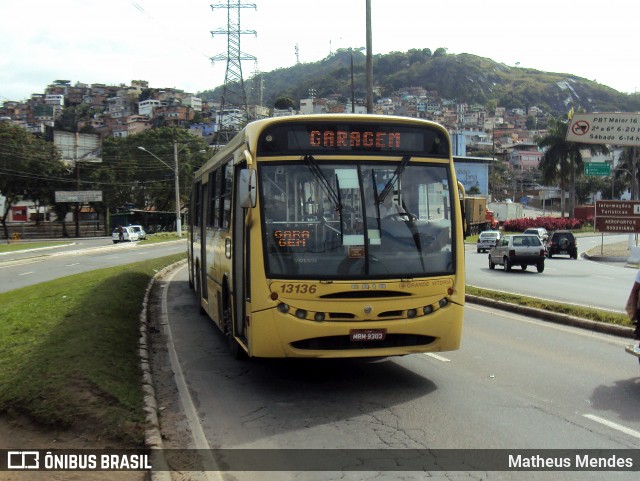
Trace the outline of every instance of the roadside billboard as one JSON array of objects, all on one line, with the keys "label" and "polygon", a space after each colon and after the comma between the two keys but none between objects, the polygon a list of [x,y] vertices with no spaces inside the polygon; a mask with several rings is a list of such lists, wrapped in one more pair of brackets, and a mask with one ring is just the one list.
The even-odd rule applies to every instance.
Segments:
[{"label": "roadside billboard", "polygon": [[62,159],[71,162],[102,162],[101,153],[101,143],[100,136],[96,134],[89,134],[73,132],[59,131],[54,131],[54,144],[60,150]]},{"label": "roadside billboard", "polygon": [[595,227],[597,231],[602,232],[631,233],[640,233],[640,201],[627,201],[604,200],[595,202]]}]

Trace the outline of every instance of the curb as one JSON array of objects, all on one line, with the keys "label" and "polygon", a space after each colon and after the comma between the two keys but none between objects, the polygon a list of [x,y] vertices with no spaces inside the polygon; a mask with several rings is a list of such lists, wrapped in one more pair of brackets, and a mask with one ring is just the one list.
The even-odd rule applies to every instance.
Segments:
[{"label": "curb", "polygon": [[570,326],[577,327],[597,332],[624,337],[634,338],[634,328],[620,325],[600,322],[559,313],[550,312],[537,308],[528,307],[473,295],[466,294],[465,301],[471,303],[482,305],[515,313],[547,321]]},{"label": "curb", "polygon": [[[180,260],[158,271],[149,282],[146,289],[139,318],[140,322],[139,355],[142,374],[143,408],[146,420],[145,439],[145,446],[150,449],[162,450],[163,444],[158,415],[158,409],[151,368],[151,359],[148,340],[149,319],[148,306],[151,291],[157,280],[179,265],[186,262],[186,260]],[[162,470],[154,470],[149,472],[151,481],[171,481],[172,479],[163,456],[159,456],[155,459],[162,459]]]}]

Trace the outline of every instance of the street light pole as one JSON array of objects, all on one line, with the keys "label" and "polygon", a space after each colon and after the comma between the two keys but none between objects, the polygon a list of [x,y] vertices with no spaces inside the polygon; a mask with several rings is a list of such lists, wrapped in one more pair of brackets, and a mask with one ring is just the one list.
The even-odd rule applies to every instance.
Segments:
[{"label": "street light pole", "polygon": [[355,98],[354,87],[354,76],[353,55],[353,51],[350,51],[350,56],[351,78],[351,112],[355,114],[355,101],[354,96]]},{"label": "street light pole", "polygon": [[369,114],[373,113],[373,68],[372,45],[371,14],[371,0],[366,0],[366,40],[366,80],[367,86],[366,99],[367,113]]},{"label": "street light pole", "polygon": [[146,152],[151,155],[171,170],[172,170],[174,174],[175,188],[175,197],[176,227],[176,233],[178,237],[181,237],[182,230],[181,226],[180,209],[179,177],[178,161],[178,157],[177,142],[174,141],[174,167],[172,167],[153,153],[141,145],[137,148]]},{"label": "street light pole", "polygon": [[176,217],[176,230],[178,237],[181,237],[182,231],[181,223],[180,206],[179,180],[178,156],[177,143],[178,142],[174,141],[174,169],[175,191]]}]

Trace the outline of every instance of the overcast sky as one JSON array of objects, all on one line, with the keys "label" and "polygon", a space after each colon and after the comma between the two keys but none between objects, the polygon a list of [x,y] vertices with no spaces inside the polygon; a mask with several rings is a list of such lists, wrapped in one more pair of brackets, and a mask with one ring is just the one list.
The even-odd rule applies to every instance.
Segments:
[{"label": "overcast sky", "polygon": [[[152,88],[174,87],[194,93],[223,84],[226,66],[224,61],[212,63],[209,58],[226,51],[226,35],[212,36],[210,31],[227,28],[227,9],[211,9],[211,5],[227,4],[225,0],[108,0],[0,0],[0,101],[28,99],[32,93],[42,93],[47,85],[58,79],[85,83],[128,84],[133,80],[147,80]],[[605,2],[574,2],[566,0],[503,1],[495,0],[459,0],[439,2],[427,0],[371,0],[373,54],[443,47],[453,54],[468,53],[490,58],[497,62],[548,71],[570,73],[631,94],[640,88],[640,37],[637,33],[640,4],[634,0],[609,0]],[[339,48],[365,47],[365,0],[247,0],[242,3],[258,8],[242,8],[241,29],[257,31],[257,36],[241,35],[241,51],[257,57],[257,64],[247,60],[242,63],[244,79],[249,78],[256,68],[266,72],[300,62],[315,62]]]}]

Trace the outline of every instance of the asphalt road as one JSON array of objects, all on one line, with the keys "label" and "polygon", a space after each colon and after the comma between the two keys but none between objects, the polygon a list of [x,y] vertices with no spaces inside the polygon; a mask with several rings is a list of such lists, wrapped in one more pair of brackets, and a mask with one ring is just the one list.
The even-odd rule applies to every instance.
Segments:
[{"label": "asphalt road", "polygon": [[[627,268],[625,262],[595,262],[579,257],[576,261],[566,256],[556,256],[545,260],[545,271],[539,275],[533,266],[522,272],[516,265],[511,272],[506,272],[498,265],[494,271],[488,268],[488,253],[477,253],[475,245],[466,245],[466,284],[473,286],[558,301],[566,303],[594,307],[622,313],[637,271],[638,270]],[[589,237],[579,237],[578,242],[579,254],[600,245],[602,238],[598,235]],[[607,243],[615,243],[629,236],[613,236],[604,238]]]},{"label": "asphalt road", "polygon": [[[199,313],[193,293],[188,287],[185,267],[174,271],[159,288],[166,316],[157,319],[157,328],[170,336],[176,359],[159,371],[177,379],[179,388],[162,381],[158,391],[166,448],[176,442],[180,447],[261,449],[324,448],[365,449],[502,449],[508,452],[519,449],[611,449],[623,456],[627,449],[640,449],[640,368],[637,361],[622,351],[627,340],[549,323],[473,305],[467,304],[462,349],[430,356],[424,354],[373,361],[341,360],[262,360],[234,361],[227,352],[226,344],[214,325]],[[320,472],[298,472],[210,473],[207,479],[250,480],[310,480],[411,479],[455,479],[514,480],[637,479],[637,472],[531,472],[464,471],[444,472],[350,471],[349,460],[323,459],[327,467]],[[236,464],[238,470],[249,471],[250,458]],[[279,461],[284,468],[291,465],[284,450]],[[165,341],[160,331],[153,340],[157,348]]]},{"label": "asphalt road", "polygon": [[70,275],[97,269],[136,262],[174,254],[186,251],[186,240],[167,242],[154,244],[124,243],[113,244],[110,238],[99,238],[95,239],[82,239],[72,242],[65,246],[27,251],[12,252],[0,255],[0,293]]}]

